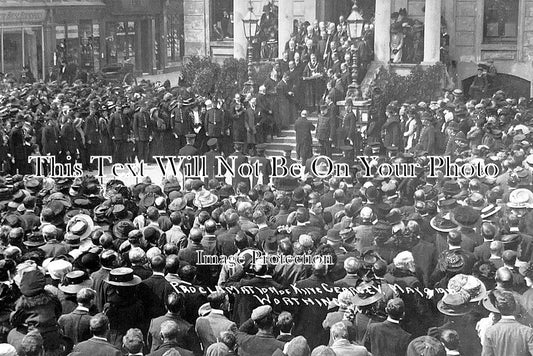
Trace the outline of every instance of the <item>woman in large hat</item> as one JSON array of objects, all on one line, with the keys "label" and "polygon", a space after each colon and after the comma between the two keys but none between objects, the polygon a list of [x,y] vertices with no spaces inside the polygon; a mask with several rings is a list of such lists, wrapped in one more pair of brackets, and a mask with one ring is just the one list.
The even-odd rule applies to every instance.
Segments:
[{"label": "woman in large hat", "polygon": [[144,317],[144,313],[141,302],[137,297],[136,288],[141,282],[141,278],[134,274],[132,268],[116,268],[111,270],[105,282],[112,287],[112,291],[108,295],[107,302],[104,306],[104,311],[108,317],[110,322],[110,333],[108,338],[109,342],[120,348],[122,344],[122,338],[130,328],[139,328],[143,330],[147,329],[146,321]]}]

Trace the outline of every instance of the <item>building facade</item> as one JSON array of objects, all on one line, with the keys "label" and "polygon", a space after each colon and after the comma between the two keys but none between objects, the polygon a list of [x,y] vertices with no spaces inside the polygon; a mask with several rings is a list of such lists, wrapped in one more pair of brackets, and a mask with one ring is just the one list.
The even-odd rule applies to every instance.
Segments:
[{"label": "building facade", "polygon": [[45,78],[63,62],[73,62],[81,69],[89,71],[97,71],[104,66],[115,63],[131,62],[138,73],[153,73],[172,69],[180,64],[183,53],[183,0],[1,0],[0,5],[0,70],[4,73],[18,74],[26,64],[38,79]]},{"label": "building facade", "polygon": [[[441,23],[449,36],[449,54],[457,86],[467,87],[476,73],[478,63],[493,60],[498,71],[505,79],[509,87],[520,87],[520,93],[529,95],[533,81],[533,69],[531,62],[533,55],[533,0],[375,0],[375,61],[387,64],[390,57],[390,22],[391,14],[405,8],[410,18],[419,20],[424,23],[424,64],[431,64],[437,62],[440,56]],[[294,20],[323,21],[337,20],[340,15],[349,16],[352,0],[289,0],[285,1],[259,0],[184,0],[185,42],[185,56],[207,55],[219,60],[228,57],[242,58],[246,56],[247,41],[244,35],[242,19],[251,4],[257,16],[261,16],[263,6],[272,2],[278,6],[279,50],[281,52],[291,33]],[[228,35],[222,38],[216,36],[215,25]],[[223,15],[228,12],[228,19]]]}]

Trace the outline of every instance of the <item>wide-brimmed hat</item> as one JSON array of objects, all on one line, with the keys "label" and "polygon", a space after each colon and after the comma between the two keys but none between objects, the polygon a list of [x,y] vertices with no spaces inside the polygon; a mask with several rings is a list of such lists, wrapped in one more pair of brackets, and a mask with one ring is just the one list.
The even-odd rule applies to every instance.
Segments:
[{"label": "wide-brimmed hat", "polygon": [[472,308],[472,304],[469,303],[469,296],[465,293],[455,293],[451,294],[447,294],[437,303],[437,307],[439,311],[443,314],[450,316],[462,316],[468,314]]},{"label": "wide-brimmed hat", "polygon": [[459,274],[451,278],[448,283],[447,287],[448,291],[455,293],[459,293],[463,292],[467,293],[470,297],[470,302],[477,302],[483,299],[487,294],[487,290],[483,282],[477,278],[471,275]]},{"label": "wide-brimmed hat", "polygon": [[453,211],[451,215],[451,221],[456,224],[462,227],[473,228],[480,219],[480,212],[469,206],[457,206]]},{"label": "wide-brimmed hat", "polygon": [[196,194],[193,204],[197,207],[201,209],[210,207],[216,204],[218,200],[218,196],[214,194],[208,190],[202,190]]},{"label": "wide-brimmed hat", "polygon": [[68,236],[73,238],[78,237],[81,242],[86,239],[90,236],[94,229],[94,223],[92,219],[89,215],[83,214],[77,214],[68,221],[66,228],[66,232],[65,236]]},{"label": "wide-brimmed hat", "polygon": [[47,243],[46,242],[43,237],[41,233],[33,233],[28,236],[26,241],[23,242],[24,245],[28,247],[37,247],[42,246]]},{"label": "wide-brimmed hat", "polygon": [[435,215],[430,221],[430,226],[435,230],[439,232],[447,233],[457,228],[458,226],[457,224],[452,221],[451,222],[450,215],[448,214],[442,215],[440,214]]},{"label": "wide-brimmed hat", "polygon": [[67,273],[62,283],[58,287],[62,292],[69,294],[77,294],[81,289],[86,288],[91,288],[93,281],[85,271],[76,270],[71,272]]},{"label": "wide-brimmed hat", "polygon": [[120,268],[116,268],[110,271],[109,276],[105,280],[105,282],[111,285],[118,286],[126,287],[131,286],[135,286],[141,283],[142,281],[140,277],[134,274],[131,268],[122,267]]},{"label": "wide-brimmed hat", "polygon": [[509,201],[507,204],[508,207],[513,208],[533,208],[533,192],[527,189],[523,188],[512,190],[509,196]]},{"label": "wide-brimmed hat", "polygon": [[442,193],[446,196],[454,196],[460,193],[461,191],[460,185],[455,181],[445,181],[442,189]]},{"label": "wide-brimmed hat", "polygon": [[327,235],[325,237],[328,241],[335,242],[340,242],[342,241],[339,230],[335,229],[331,229],[327,231]]},{"label": "wide-brimmed hat", "polygon": [[179,211],[183,209],[187,205],[187,201],[186,199],[182,197],[178,197],[171,202],[168,207],[169,211],[175,212],[173,211]]},{"label": "wide-brimmed hat", "polygon": [[352,299],[352,303],[356,306],[367,306],[377,302],[383,299],[384,297],[383,293],[378,293],[376,287],[371,283],[363,283],[357,287],[357,293]]}]

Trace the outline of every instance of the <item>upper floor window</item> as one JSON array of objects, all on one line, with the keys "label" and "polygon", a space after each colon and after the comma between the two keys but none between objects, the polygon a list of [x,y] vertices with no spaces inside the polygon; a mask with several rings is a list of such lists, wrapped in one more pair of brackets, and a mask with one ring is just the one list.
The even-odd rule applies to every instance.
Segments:
[{"label": "upper floor window", "polygon": [[516,43],[517,40],[518,24],[519,0],[485,0],[484,11],[484,43]]}]

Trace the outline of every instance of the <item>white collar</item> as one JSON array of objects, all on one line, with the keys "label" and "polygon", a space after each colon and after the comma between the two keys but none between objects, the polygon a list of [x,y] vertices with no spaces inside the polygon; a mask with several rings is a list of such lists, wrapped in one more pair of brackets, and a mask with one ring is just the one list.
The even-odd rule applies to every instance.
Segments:
[{"label": "white collar", "polygon": [[399,320],[392,319],[391,317],[388,317],[386,320],[389,322],[396,324],[399,324]]},{"label": "white collar", "polygon": [[151,274],[154,276],[164,276],[164,273],[160,272],[155,272],[155,271]]},{"label": "white collar", "polygon": [[501,320],[516,320],[515,317],[516,316],[510,315],[502,315],[501,318]]},{"label": "white collar", "polygon": [[108,342],[107,338],[96,336],[94,334],[92,338],[95,339],[102,340]]},{"label": "white collar", "polygon": [[454,246],[448,245],[448,250],[454,250],[459,249],[462,247],[460,246]]},{"label": "white collar", "polygon": [[77,310],[87,312],[89,312],[89,308],[84,307],[80,305],[75,309]]},{"label": "white collar", "polygon": [[224,315],[224,314],[223,310],[217,309],[211,309],[210,313],[212,314],[223,315]]}]

